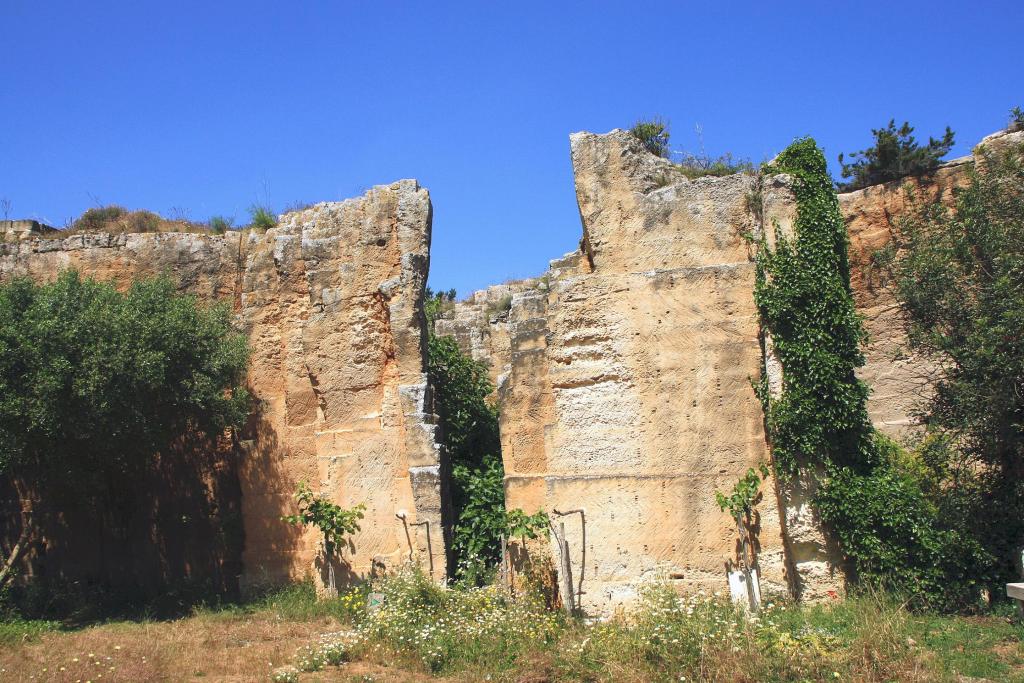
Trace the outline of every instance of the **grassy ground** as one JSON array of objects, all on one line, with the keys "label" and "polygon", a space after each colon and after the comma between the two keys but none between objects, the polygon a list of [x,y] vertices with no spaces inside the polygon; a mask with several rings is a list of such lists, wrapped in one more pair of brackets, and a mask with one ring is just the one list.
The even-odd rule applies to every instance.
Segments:
[{"label": "grassy ground", "polygon": [[1006,613],[972,617],[909,613],[886,596],[868,596],[826,606],[804,608],[778,603],[752,621],[714,597],[679,599],[655,587],[635,611],[614,621],[589,626],[564,618],[529,596],[510,600],[493,589],[442,591],[414,573],[391,581],[381,588],[386,594],[385,606],[367,618],[364,608],[365,591],[357,590],[338,600],[317,602],[308,586],[292,587],[246,605],[195,611],[191,616],[169,621],[118,621],[71,628],[54,621],[10,621],[0,624],[0,680],[77,682],[140,681],[271,681],[275,671],[281,681],[514,681],[520,683],[555,681],[943,681],[1024,681],[1024,628]]}]

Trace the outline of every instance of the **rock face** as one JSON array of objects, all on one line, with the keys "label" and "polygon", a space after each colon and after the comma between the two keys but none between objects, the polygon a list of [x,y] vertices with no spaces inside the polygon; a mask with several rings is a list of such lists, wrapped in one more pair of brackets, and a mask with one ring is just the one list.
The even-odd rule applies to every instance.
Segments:
[{"label": "rock face", "polygon": [[510,370],[511,352],[511,341],[509,335],[509,315],[514,296],[534,290],[544,290],[548,285],[544,278],[534,278],[492,286],[474,293],[464,301],[457,302],[435,322],[434,333],[440,336],[450,336],[455,339],[463,353],[488,366],[491,382],[497,387]]},{"label": "rock face", "polygon": [[[429,263],[431,208],[428,192],[409,179],[371,189],[363,198],[324,204],[282,216],[278,226],[261,234],[253,230],[217,236],[205,234],[81,234],[59,239],[38,238],[0,244],[0,280],[20,274],[47,281],[67,267],[123,287],[138,277],[167,272],[183,289],[204,299],[230,301],[253,349],[248,381],[260,407],[241,443],[244,454],[239,464],[245,537],[243,584],[300,577],[315,570],[325,578],[327,569],[318,558],[318,531],[299,532],[279,519],[295,510],[292,495],[301,480],[344,507],[367,503],[366,517],[337,570],[339,583],[350,575],[366,575],[376,562],[392,567],[416,556],[440,578],[446,572],[441,513],[440,458],[424,371],[423,291]],[[407,512],[406,525],[395,514]]]},{"label": "rock face", "polygon": [[[571,152],[583,232],[580,249],[554,261],[542,277],[493,286],[451,307],[435,325],[435,333],[454,336],[464,351],[488,365],[499,403],[507,506],[527,511],[546,510],[565,526],[573,578],[588,612],[606,612],[635,597],[644,580],[663,576],[685,591],[726,589],[726,567],[738,557],[735,523],[715,503],[715,491],[728,491],[749,468],[769,460],[762,411],[750,382],[765,369],[770,391],[781,391],[782,375],[768,336],[762,335],[753,298],[755,271],[751,236],[791,234],[797,210],[788,175],[688,178],[625,132],[572,135]],[[167,272],[184,290],[205,299],[230,302],[254,350],[248,379],[260,409],[233,447],[245,534],[243,581],[251,583],[329,572],[318,556],[317,531],[300,532],[279,520],[292,511],[295,486],[304,480],[344,507],[366,502],[368,513],[339,567],[338,581],[415,559],[439,578],[446,573],[442,465],[425,374],[423,296],[429,258],[431,207],[427,192],[409,180],[375,188],[359,199],[323,204],[283,216],[279,226],[266,232],[54,235],[29,221],[0,223],[0,281],[20,274],[47,281],[65,267],[125,287],[135,278]],[[1024,131],[987,137],[971,157],[948,163],[932,174],[839,196],[849,232],[853,292],[871,339],[860,375],[872,388],[868,409],[876,427],[898,438],[913,429],[913,409],[927,395],[932,364],[911,354],[888,267],[911,196],[952,204],[953,191],[984,158],[981,149],[1024,143]],[[814,493],[798,481],[783,485],[771,480],[758,507],[756,535],[762,592],[790,592],[814,600],[843,589],[839,557],[808,502]],[[558,566],[561,552],[552,543],[550,556]]]},{"label": "rock face", "polygon": [[931,174],[899,180],[839,195],[840,206],[845,219],[850,240],[851,284],[857,309],[862,316],[870,340],[865,350],[866,363],[858,374],[872,389],[867,408],[875,427],[898,440],[908,436],[916,423],[914,412],[928,397],[936,369],[934,362],[910,350],[906,328],[906,319],[897,300],[890,263],[896,251],[900,219],[911,209],[913,201],[931,202],[937,200],[951,207],[954,201],[953,190],[968,183],[970,170],[983,158],[983,149],[997,151],[1009,145],[1024,144],[1024,132],[1003,131],[986,137],[975,149],[973,155],[948,162]]},{"label": "rock face", "polygon": [[42,234],[51,234],[56,232],[56,229],[34,220],[0,220],[0,242],[35,238]]},{"label": "rock face", "polygon": [[[583,571],[584,605],[605,608],[631,596],[638,580],[659,570],[678,577],[683,587],[722,587],[732,523],[713,506],[713,491],[726,489],[749,465],[768,458],[758,405],[749,392],[747,377],[757,377],[760,359],[751,258],[741,234],[760,229],[746,207],[753,180],[742,176],[688,182],[669,164],[646,153],[622,131],[604,135],[577,134],[571,138],[576,187],[584,233],[580,250],[553,262],[544,277],[509,283],[475,293],[435,326],[437,334],[454,334],[465,352],[489,365],[499,396],[508,506],[529,509],[586,508],[586,566],[573,556],[574,579]],[[901,218],[911,209],[911,198],[953,204],[953,188],[967,184],[969,170],[983,159],[982,150],[1024,143],[1022,131],[1004,131],[983,139],[972,156],[951,161],[932,173],[838,196],[850,237],[851,287],[870,339],[859,375],[871,387],[868,410],[876,427],[899,440],[913,430],[915,409],[928,395],[936,365],[909,350],[905,320],[895,295],[890,267]],[[801,482],[776,485],[773,499],[761,502],[762,575],[770,586],[788,586],[803,599],[820,599],[844,589],[839,550],[826,534],[809,501],[814,493]],[[761,221],[770,245],[778,232],[792,236],[797,207],[786,175],[763,178]],[[771,337],[764,339],[764,365],[772,392],[782,391],[782,370],[771,352]],[[579,551],[582,533],[578,516],[565,518],[571,547]]]},{"label": "rock face", "polygon": [[[737,535],[733,520],[716,505],[714,491],[728,491],[749,467],[768,460],[760,405],[749,382],[761,372],[758,316],[753,300],[754,266],[746,235],[757,228],[747,202],[756,180],[748,175],[688,180],[669,163],[648,153],[630,134],[618,130],[607,135],[575,134],[570,140],[583,233],[580,253],[555,263],[544,279],[546,286],[515,293],[508,318],[509,370],[498,391],[508,507],[552,512],[584,509],[586,515],[565,517],[574,580],[583,575],[583,607],[602,611],[634,598],[640,582],[663,574],[685,590],[724,590],[725,564],[735,558]],[[771,490],[759,506],[760,564],[763,590],[786,591],[788,578],[777,503]]]}]

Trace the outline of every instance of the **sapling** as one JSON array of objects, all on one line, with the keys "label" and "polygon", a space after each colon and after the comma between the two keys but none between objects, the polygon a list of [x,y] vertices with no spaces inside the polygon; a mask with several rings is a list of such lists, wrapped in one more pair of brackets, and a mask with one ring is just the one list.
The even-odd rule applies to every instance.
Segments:
[{"label": "sapling", "polygon": [[761,462],[756,469],[752,467],[740,478],[729,495],[716,491],[715,495],[718,504],[722,511],[729,511],[735,522],[740,540],[741,552],[741,569],[743,573],[747,590],[749,603],[752,609],[757,610],[759,606],[754,590],[752,570],[756,561],[750,536],[750,527],[753,523],[754,509],[759,498],[761,482],[769,477],[769,468]]},{"label": "sapling", "polygon": [[306,482],[301,482],[295,495],[299,510],[298,514],[282,516],[283,521],[301,527],[312,525],[318,528],[322,535],[322,547],[325,562],[328,568],[328,589],[333,596],[337,593],[332,559],[345,538],[360,530],[359,520],[363,519],[366,507],[362,502],[350,509],[345,509],[312,492]]}]

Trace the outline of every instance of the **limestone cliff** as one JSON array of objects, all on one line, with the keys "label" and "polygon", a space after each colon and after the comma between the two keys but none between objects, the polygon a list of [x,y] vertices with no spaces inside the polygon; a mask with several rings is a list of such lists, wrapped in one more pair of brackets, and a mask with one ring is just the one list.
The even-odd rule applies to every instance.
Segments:
[{"label": "limestone cliff", "polygon": [[[650,154],[629,133],[617,130],[607,135],[577,134],[570,138],[577,197],[583,224],[581,252],[555,265],[545,278],[546,286],[515,293],[508,319],[509,371],[499,391],[507,505],[528,510],[585,510],[586,564],[582,567],[583,529],[578,516],[566,518],[574,578],[584,574],[583,607],[603,610],[634,597],[639,583],[657,575],[669,577],[683,590],[723,590],[726,563],[735,557],[736,533],[732,519],[717,508],[714,491],[728,490],[749,467],[768,460],[760,405],[749,380],[759,375],[761,363],[758,318],[752,295],[755,272],[747,235],[757,227],[747,204],[756,179],[745,175],[689,180],[669,163]],[[785,556],[777,503],[770,491],[758,508],[762,588],[787,591]]]},{"label": "limestone cliff", "polygon": [[840,206],[845,219],[850,240],[851,284],[857,309],[862,316],[869,339],[865,351],[866,364],[858,374],[871,388],[868,404],[869,415],[877,428],[898,439],[906,437],[916,422],[914,414],[928,396],[937,368],[933,361],[916,353],[909,347],[905,317],[897,300],[889,264],[896,254],[901,218],[910,210],[912,201],[940,201],[950,207],[954,201],[953,190],[968,183],[970,172],[983,157],[983,149],[998,150],[1008,145],[1024,143],[1024,132],[1001,131],[985,138],[976,146],[972,155],[948,162],[930,174],[903,179],[839,195]]},{"label": "limestone cliff", "polygon": [[[658,571],[676,577],[682,587],[722,587],[724,562],[731,557],[732,526],[713,504],[713,490],[727,488],[748,466],[769,459],[759,408],[747,380],[758,375],[762,359],[754,301],[752,256],[743,233],[791,234],[797,208],[786,175],[762,178],[760,220],[748,211],[755,181],[749,175],[688,181],[668,162],[650,155],[628,134],[618,131],[605,135],[572,135],[572,154],[583,233],[580,250],[554,262],[544,277],[499,285],[476,293],[435,325],[437,334],[453,334],[466,352],[488,364],[498,392],[509,507],[586,510],[586,567],[574,556],[573,576],[584,573],[585,606],[604,608],[632,595],[637,581]],[[872,388],[868,408],[876,427],[899,439],[912,426],[914,409],[926,398],[936,365],[912,354],[886,261],[894,255],[899,218],[908,211],[910,198],[952,204],[952,189],[965,183],[982,149],[1019,142],[1024,133],[1004,132],[985,138],[973,156],[949,162],[931,174],[839,195],[850,238],[851,284],[870,339],[860,375]],[[769,585],[788,586],[804,598],[816,599],[843,589],[838,550],[828,538],[808,501],[814,493],[798,483],[773,486],[776,497],[761,502],[762,577]],[[763,360],[772,390],[781,391],[781,373],[766,337]],[[577,518],[569,518],[570,545],[579,550],[584,537]]]},{"label": "limestone cliff", "polygon": [[[314,569],[318,532],[308,531],[300,536],[279,517],[293,511],[292,495],[301,480],[345,507],[364,502],[369,507],[361,529],[345,552],[340,572],[365,575],[376,559],[390,567],[418,555],[426,567],[429,546],[436,577],[445,574],[438,450],[424,371],[423,291],[429,263],[431,208],[428,192],[409,179],[374,188],[358,199],[322,204],[282,216],[278,226],[263,233],[252,230],[221,235],[176,233],[44,235],[0,244],[0,280],[21,274],[46,281],[67,267],[125,288],[136,277],[167,273],[185,290],[202,298],[232,301],[238,326],[248,335],[253,351],[248,381],[260,410],[243,436],[240,471],[245,539],[243,582],[259,582],[287,577],[300,578]],[[396,512],[407,510],[408,532]]]},{"label": "limestone cliff", "polygon": [[[734,521],[715,505],[715,490],[727,491],[748,468],[769,460],[761,407],[749,382],[765,369],[771,390],[780,390],[782,378],[769,337],[762,334],[753,297],[755,272],[751,236],[791,233],[797,207],[786,175],[687,178],[671,163],[650,154],[626,131],[605,134],[575,133],[570,142],[582,231],[581,248],[557,260],[538,278],[496,285],[454,305],[435,325],[435,333],[453,335],[466,352],[487,364],[497,389],[508,507],[578,515],[565,516],[572,570],[586,611],[604,611],[632,598],[646,578],[667,577],[682,590],[723,590],[727,564],[737,556]],[[345,507],[365,501],[369,512],[345,557],[341,579],[415,559],[445,575],[443,472],[424,369],[423,291],[429,260],[431,209],[427,192],[411,180],[375,187],[362,198],[323,204],[283,216],[279,226],[266,232],[57,235],[23,221],[0,225],[0,280],[23,274],[43,281],[70,267],[125,288],[136,277],[167,272],[184,290],[205,299],[229,301],[254,350],[248,379],[260,408],[241,437],[240,478],[245,536],[244,581],[252,582],[302,576],[318,565],[316,532],[301,534],[281,522],[298,482],[305,480]],[[849,233],[853,292],[870,337],[861,376],[873,390],[867,407],[877,427],[899,438],[912,428],[914,408],[927,393],[933,364],[912,354],[887,266],[910,195],[952,203],[952,192],[984,158],[977,149],[973,157],[948,163],[931,174],[839,196]],[[843,589],[838,556],[807,501],[814,492],[772,481],[759,504],[757,535],[762,591],[789,591],[812,600]],[[981,144],[992,148],[1024,141],[1020,131],[992,135]]]}]

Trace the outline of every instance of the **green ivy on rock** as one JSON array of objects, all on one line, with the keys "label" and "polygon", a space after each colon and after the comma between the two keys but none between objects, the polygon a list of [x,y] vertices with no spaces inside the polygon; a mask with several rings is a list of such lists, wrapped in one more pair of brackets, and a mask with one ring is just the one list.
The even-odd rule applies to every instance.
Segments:
[{"label": "green ivy on rock", "polygon": [[934,506],[927,500],[912,472],[897,467],[899,447],[875,433],[866,410],[867,388],[854,373],[865,362],[861,349],[865,335],[851,295],[847,232],[824,156],[813,138],[798,139],[762,171],[767,174],[789,174],[798,208],[793,235],[776,235],[774,249],[762,238],[758,254],[755,300],[783,370],[783,388],[780,396],[770,396],[764,378],[758,386],[777,475],[782,479],[821,477],[814,505],[840,545],[854,579],[902,592],[916,604],[950,607],[968,602],[976,593],[970,571],[976,546],[939,524]]},{"label": "green ivy on rock", "polygon": [[850,289],[846,231],[824,157],[812,138],[795,141],[763,172],[790,175],[798,209],[794,238],[778,234],[774,250],[763,244],[758,256],[755,298],[765,327],[771,332],[775,351],[784,369],[784,390],[778,398],[763,397],[776,467],[781,475],[794,475],[802,464],[817,463],[850,466],[860,470],[877,462],[871,443],[872,428],[866,410],[867,387],[855,377],[855,369],[865,361],[860,347],[865,336],[856,314]]}]

